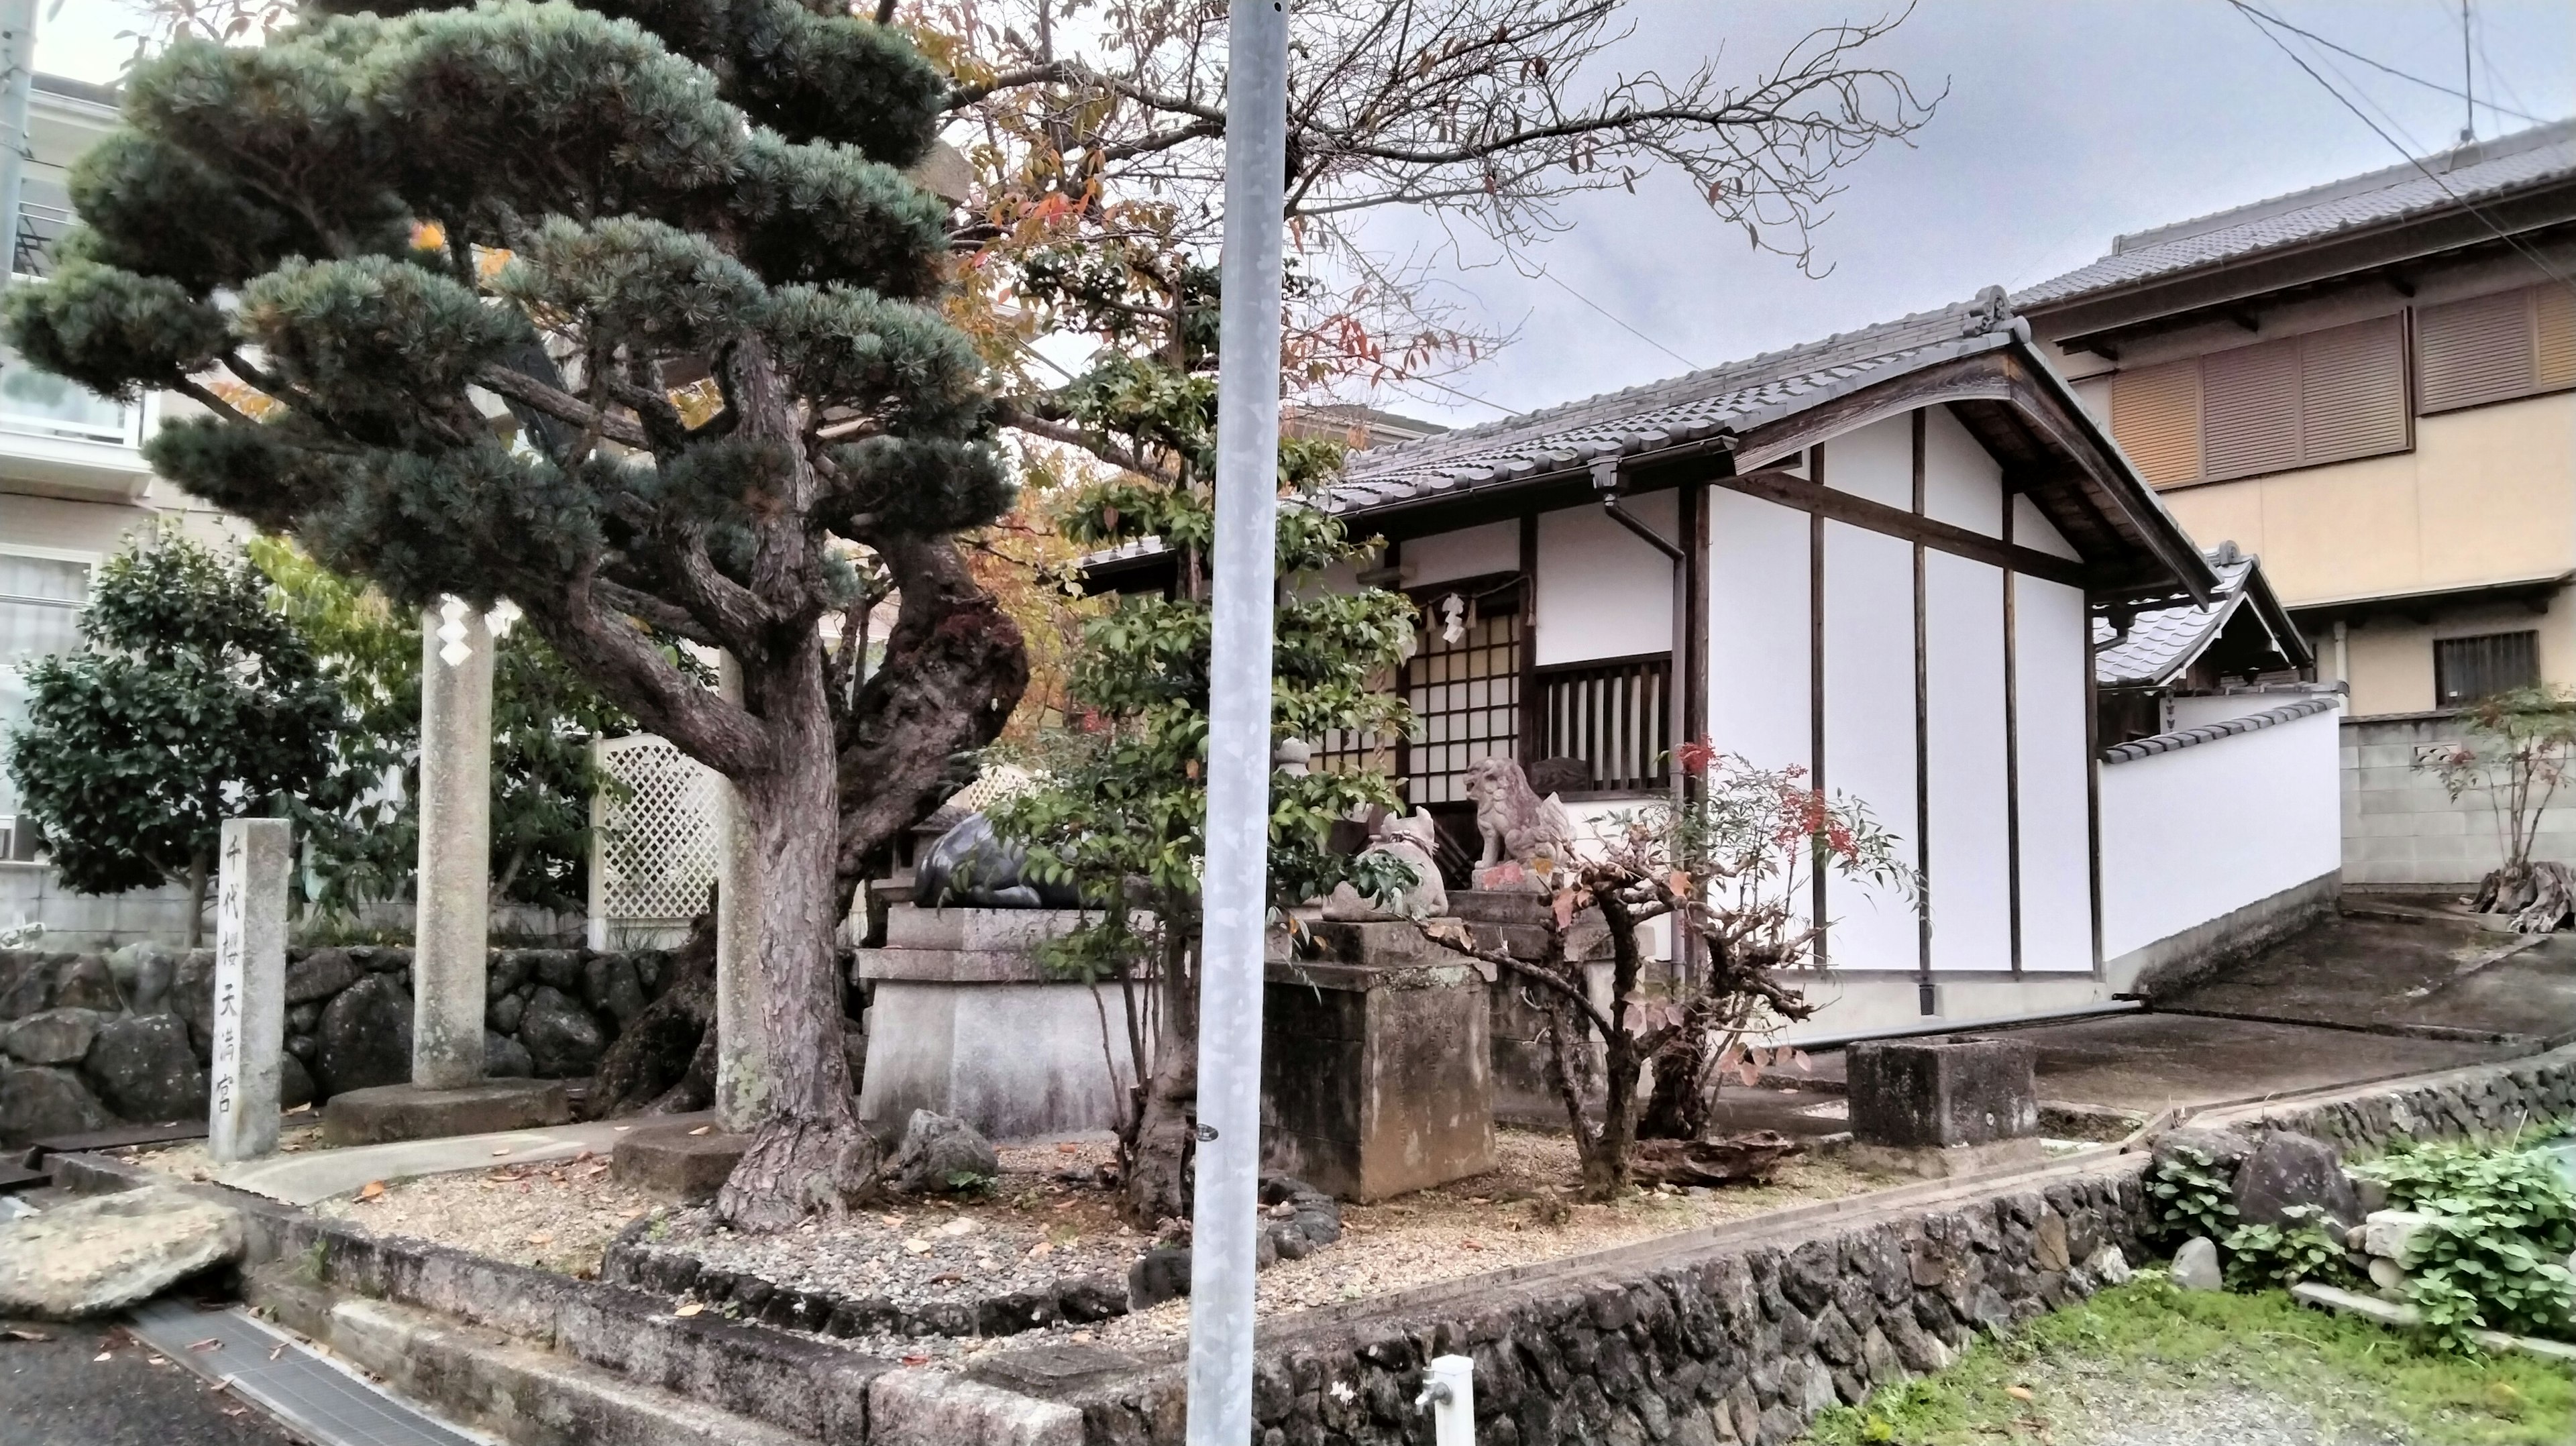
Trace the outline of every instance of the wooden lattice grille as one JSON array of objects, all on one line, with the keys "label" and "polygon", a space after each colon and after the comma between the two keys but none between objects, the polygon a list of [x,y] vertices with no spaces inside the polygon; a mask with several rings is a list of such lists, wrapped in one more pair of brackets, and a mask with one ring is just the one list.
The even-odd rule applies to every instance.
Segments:
[{"label": "wooden lattice grille", "polygon": [[1422,647],[1404,666],[1404,695],[1414,714],[1414,728],[1402,762],[1407,801],[1414,806],[1468,801],[1463,775],[1473,762],[1489,756],[1515,756],[1518,730],[1521,641],[1521,621],[1516,603],[1490,596],[1456,617],[1458,637],[1450,639],[1449,593],[1427,596],[1417,625]]},{"label": "wooden lattice grille", "polygon": [[723,813],[720,777],[656,735],[633,735],[601,742],[598,749],[602,769],[617,786],[604,789],[594,803],[594,916],[617,923],[687,920],[705,908],[716,873]]},{"label": "wooden lattice grille", "polygon": [[1592,768],[1591,788],[1606,791],[1641,791],[1667,787],[1670,724],[1669,653],[1541,668],[1536,675],[1545,730],[1542,757],[1580,759]]}]

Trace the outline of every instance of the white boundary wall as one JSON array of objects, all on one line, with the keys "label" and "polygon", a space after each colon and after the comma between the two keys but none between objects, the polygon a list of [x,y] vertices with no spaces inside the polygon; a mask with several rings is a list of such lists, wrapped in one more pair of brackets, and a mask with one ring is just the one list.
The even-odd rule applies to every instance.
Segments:
[{"label": "white boundary wall", "polygon": [[2339,714],[2330,709],[2280,724],[2101,767],[2104,956],[2112,960],[2334,873],[2342,866],[2338,768]]}]

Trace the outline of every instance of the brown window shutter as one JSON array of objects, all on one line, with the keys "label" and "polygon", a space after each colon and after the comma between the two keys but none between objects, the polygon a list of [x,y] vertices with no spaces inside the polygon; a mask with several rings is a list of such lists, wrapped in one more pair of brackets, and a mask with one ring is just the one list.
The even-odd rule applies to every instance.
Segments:
[{"label": "brown window shutter", "polygon": [[2118,373],[2111,381],[2111,431],[2118,444],[2150,484],[2161,485],[2197,480],[2201,475],[2201,377],[2197,358]]},{"label": "brown window shutter", "polygon": [[2536,288],[2533,293],[2536,341],[2535,354],[2535,381],[2541,390],[2576,386],[2576,292],[2561,284]]},{"label": "brown window shutter", "polygon": [[2277,471],[2300,465],[2300,339],[2286,338],[2209,354],[2201,359],[2203,380],[2203,449],[2207,476],[2216,479]]},{"label": "brown window shutter", "polygon": [[2408,438],[2401,318],[2394,315],[2300,336],[2300,463],[2308,465],[2403,450]]},{"label": "brown window shutter", "polygon": [[2524,395],[2534,389],[2534,367],[2531,294],[2525,289],[2423,308],[2418,316],[2419,409],[2428,414]]}]

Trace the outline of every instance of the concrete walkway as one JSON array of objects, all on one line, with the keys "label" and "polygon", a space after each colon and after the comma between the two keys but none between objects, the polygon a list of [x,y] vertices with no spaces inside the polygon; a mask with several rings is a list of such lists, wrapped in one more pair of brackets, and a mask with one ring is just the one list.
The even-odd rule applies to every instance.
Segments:
[{"label": "concrete walkway", "polygon": [[369,1182],[489,1168],[499,1165],[549,1162],[570,1159],[584,1152],[607,1156],[627,1133],[645,1125],[681,1124],[689,1127],[713,1122],[712,1112],[616,1122],[609,1121],[497,1133],[316,1150],[239,1163],[220,1170],[214,1177],[219,1183],[300,1207],[357,1190]]}]

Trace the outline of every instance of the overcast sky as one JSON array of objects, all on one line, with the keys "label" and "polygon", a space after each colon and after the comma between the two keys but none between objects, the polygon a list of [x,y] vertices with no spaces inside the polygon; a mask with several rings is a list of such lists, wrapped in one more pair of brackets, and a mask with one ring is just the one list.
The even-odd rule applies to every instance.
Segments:
[{"label": "overcast sky", "polygon": [[[1710,365],[1957,300],[1990,283],[2020,288],[2099,257],[2113,237],[2397,162],[2397,153],[2222,0],[1925,0],[1877,54],[1927,93],[1949,91],[1914,147],[1886,146],[1853,169],[1816,246],[1831,275],[1812,281],[1716,222],[1683,184],[1662,178],[1569,207],[1570,228],[1531,256],[1554,280],[1487,263],[1454,270],[1449,283],[1490,328],[1517,333],[1516,345],[1431,389],[1379,396],[1381,406],[1458,425],[1657,379]],[[1636,35],[1612,58],[1633,68],[1723,52],[1728,67],[1747,76],[1817,24],[1881,13],[1844,3],[1633,0]],[[2566,0],[2474,0],[2475,93],[2545,120],[2576,115],[2576,5]],[[2264,8],[2368,57],[2456,91],[2463,81],[2458,0],[2276,0]],[[2291,39],[2320,71],[2420,156],[2453,143],[2464,119],[2460,100]],[[133,22],[118,0],[52,0],[38,38],[41,70],[111,80],[130,51]],[[1381,249],[1404,250],[1433,235],[1401,216],[1372,223]],[[2477,133],[2487,137],[2531,123],[2481,106]]]}]

